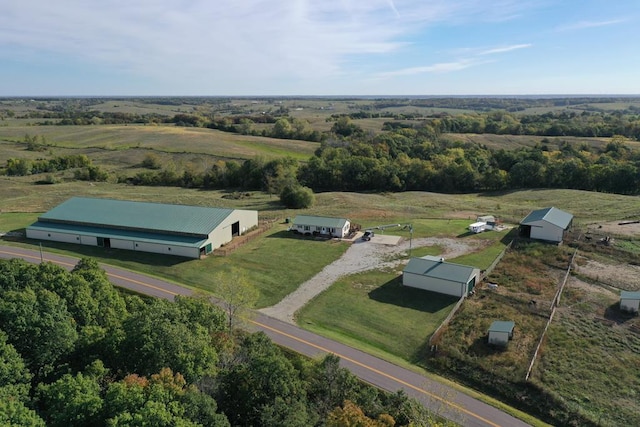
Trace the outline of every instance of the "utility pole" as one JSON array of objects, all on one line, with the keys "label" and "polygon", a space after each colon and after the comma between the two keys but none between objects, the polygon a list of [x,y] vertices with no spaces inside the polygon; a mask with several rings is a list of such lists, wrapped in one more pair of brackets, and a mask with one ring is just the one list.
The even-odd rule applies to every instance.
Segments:
[{"label": "utility pole", "polygon": [[412,224],[409,224],[410,238],[409,255],[410,258],[411,256],[412,247],[412,243],[413,229]]},{"label": "utility pole", "polygon": [[41,242],[39,243],[40,253],[41,263],[43,263],[43,253],[42,246]]}]

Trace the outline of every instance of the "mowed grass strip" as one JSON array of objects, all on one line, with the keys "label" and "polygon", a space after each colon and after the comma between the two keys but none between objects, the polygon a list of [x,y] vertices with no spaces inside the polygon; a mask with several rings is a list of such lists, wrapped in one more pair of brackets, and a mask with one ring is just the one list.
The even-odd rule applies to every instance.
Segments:
[{"label": "mowed grass strip", "polygon": [[305,328],[340,340],[357,348],[373,349],[376,354],[387,353],[411,362],[418,360],[430,336],[449,313],[457,298],[402,286],[399,274],[395,271],[370,271],[344,277],[336,282],[327,290],[315,298],[297,313],[297,322]]}]

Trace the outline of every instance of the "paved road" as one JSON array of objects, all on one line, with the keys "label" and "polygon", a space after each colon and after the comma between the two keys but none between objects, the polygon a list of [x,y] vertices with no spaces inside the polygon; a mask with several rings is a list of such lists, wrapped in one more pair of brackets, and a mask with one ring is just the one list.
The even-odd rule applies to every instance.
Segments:
[{"label": "paved road", "polygon": [[[493,407],[440,383],[357,350],[257,312],[251,322],[253,329],[264,331],[276,343],[306,356],[317,357],[330,353],[338,355],[341,359],[341,364],[363,380],[382,389],[394,392],[400,389],[404,390],[408,395],[419,400],[432,410],[445,417],[465,426],[492,427],[519,427],[527,424]],[[184,287],[148,276],[102,264],[104,270],[113,284],[139,293],[171,300],[177,295],[191,295],[193,291]],[[70,270],[76,265],[78,258],[63,256],[15,247],[0,246],[0,258],[21,258],[30,262],[39,263],[41,259],[58,264]]]}]

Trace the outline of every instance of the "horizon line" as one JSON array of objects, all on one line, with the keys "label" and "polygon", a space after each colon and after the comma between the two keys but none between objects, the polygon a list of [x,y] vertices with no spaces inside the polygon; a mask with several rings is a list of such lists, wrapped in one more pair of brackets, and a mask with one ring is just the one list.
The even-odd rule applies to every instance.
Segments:
[{"label": "horizon line", "polygon": [[252,95],[143,95],[0,95],[0,99],[23,99],[30,98],[34,99],[49,98],[543,98],[547,97],[556,98],[609,98],[613,97],[626,98],[640,98],[640,93],[636,94],[622,94],[618,93],[604,94],[582,94],[578,93],[568,94],[547,93],[549,94],[467,94],[405,95],[395,95],[391,94],[385,95],[380,94],[362,95],[352,95],[348,94],[340,95],[262,95],[258,94]]}]

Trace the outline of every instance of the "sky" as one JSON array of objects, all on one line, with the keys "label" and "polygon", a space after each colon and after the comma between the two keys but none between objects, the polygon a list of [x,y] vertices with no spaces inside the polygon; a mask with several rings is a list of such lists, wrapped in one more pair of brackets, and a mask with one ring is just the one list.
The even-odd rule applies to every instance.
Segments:
[{"label": "sky", "polygon": [[22,0],[3,2],[0,14],[0,96],[238,96],[443,95],[569,95],[640,94],[640,1],[634,0]]}]

